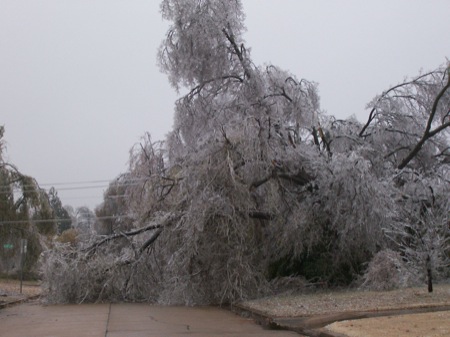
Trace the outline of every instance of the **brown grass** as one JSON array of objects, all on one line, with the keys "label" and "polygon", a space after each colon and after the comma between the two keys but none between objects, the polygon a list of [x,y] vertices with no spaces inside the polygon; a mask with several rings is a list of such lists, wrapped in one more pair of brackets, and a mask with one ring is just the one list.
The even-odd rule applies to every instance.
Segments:
[{"label": "brown grass", "polygon": [[428,293],[426,287],[420,288],[413,288],[374,292],[375,291],[360,291],[356,290],[348,291],[329,291],[311,294],[288,294],[268,297],[242,303],[243,306],[273,317],[283,317],[306,316],[342,312],[369,311],[437,306],[450,305],[450,284],[441,284],[434,287],[433,293]]},{"label": "brown grass", "polygon": [[11,279],[0,279],[0,304],[7,302],[13,302],[17,300],[29,297],[40,295],[41,291],[40,283],[36,281],[23,281],[22,288],[22,294],[20,294],[20,281]]},{"label": "brown grass", "polygon": [[405,337],[416,336],[439,337],[446,337],[450,336],[450,311],[443,311],[441,312],[434,312],[410,315],[376,317],[367,319],[336,322],[326,327],[326,330],[338,334],[348,337],[377,337],[381,336],[386,337]]}]

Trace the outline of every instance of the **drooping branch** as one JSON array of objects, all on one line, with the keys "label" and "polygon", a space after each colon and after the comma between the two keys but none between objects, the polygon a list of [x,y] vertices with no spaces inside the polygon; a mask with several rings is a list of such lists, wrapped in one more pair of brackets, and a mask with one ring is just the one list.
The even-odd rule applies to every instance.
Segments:
[{"label": "drooping branch", "polygon": [[272,178],[277,177],[284,180],[288,180],[290,182],[300,186],[304,186],[311,182],[314,178],[306,172],[302,170],[295,174],[288,173],[284,172],[279,172],[275,170],[270,174],[264,177],[258,180],[257,180],[250,184],[251,188],[255,188],[255,189],[271,180]]},{"label": "drooping branch", "polygon": [[154,235],[148,240],[146,242],[140,250],[141,252],[147,248],[157,239],[163,228],[169,225],[181,216],[180,214],[169,214],[158,223],[153,222],[153,223],[147,226],[126,232],[123,232],[110,235],[94,243],[90,246],[83,250],[89,255],[95,251],[101,246],[111,241],[125,237],[123,236],[130,237],[135,236],[146,232],[154,230],[159,230],[155,233],[159,233],[156,236]]},{"label": "drooping branch", "polygon": [[249,217],[252,218],[262,220],[272,220],[276,217],[275,216],[274,214],[260,211],[250,211],[249,213]]},{"label": "drooping branch", "polygon": [[281,88],[281,92],[277,93],[269,94],[264,96],[263,99],[263,100],[268,98],[279,97],[283,97],[290,103],[294,102],[293,101],[293,100],[286,92],[284,88]]},{"label": "drooping branch", "polygon": [[104,244],[117,239],[122,238],[125,236],[128,237],[137,235],[147,231],[149,231],[161,228],[163,226],[160,224],[155,224],[157,225],[152,225],[144,227],[134,231],[126,232],[122,232],[110,235],[93,244],[89,247],[84,250],[88,253],[88,254],[94,251]]},{"label": "drooping branch", "polygon": [[149,246],[155,242],[158,237],[159,237],[163,230],[163,228],[158,228],[158,229],[142,246],[139,251],[139,253],[141,253],[146,250]]},{"label": "drooping branch", "polygon": [[216,82],[221,82],[229,80],[234,80],[241,83],[243,82],[243,80],[240,76],[236,75],[225,75],[227,76],[222,76],[218,78],[215,78],[203,81],[203,82],[196,86],[187,94],[182,98],[187,100],[190,101],[196,96],[200,94],[201,92],[208,84]]},{"label": "drooping branch", "polygon": [[277,173],[277,177],[278,177],[282,179],[287,180],[296,184],[300,186],[304,186],[306,185],[314,179],[310,176],[310,175],[305,172],[300,172],[296,174]]},{"label": "drooping branch", "polygon": [[253,182],[250,186],[255,189],[264,184],[273,178],[273,173],[271,173],[271,174],[267,176]]},{"label": "drooping branch", "polygon": [[366,136],[365,132],[370,125],[376,117],[376,113],[378,105],[382,100],[386,98],[388,94],[402,87],[417,83],[422,79],[426,77],[435,73],[435,71],[433,71],[422,75],[410,81],[399,84],[395,86],[394,86],[381,94],[381,95],[377,100],[369,114],[368,120],[361,130],[358,137],[362,137]]}]

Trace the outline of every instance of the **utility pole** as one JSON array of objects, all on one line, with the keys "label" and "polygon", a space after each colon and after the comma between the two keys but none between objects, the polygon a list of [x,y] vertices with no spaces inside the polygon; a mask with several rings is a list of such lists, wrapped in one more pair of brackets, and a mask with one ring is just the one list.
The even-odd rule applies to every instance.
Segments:
[{"label": "utility pole", "polygon": [[27,240],[25,239],[21,239],[20,248],[21,255],[20,272],[20,294],[22,294],[23,276],[23,271],[24,263],[26,255],[27,249]]}]

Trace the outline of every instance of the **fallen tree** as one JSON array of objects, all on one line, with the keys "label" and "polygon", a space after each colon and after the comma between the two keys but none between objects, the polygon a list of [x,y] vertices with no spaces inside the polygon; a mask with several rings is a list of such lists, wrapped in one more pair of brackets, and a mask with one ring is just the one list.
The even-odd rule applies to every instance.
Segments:
[{"label": "fallen tree", "polygon": [[[277,277],[297,275],[321,284],[347,285],[364,272],[364,266],[378,251],[390,247],[392,240],[387,240],[386,228],[402,228],[402,200],[406,192],[419,198],[408,190],[423,187],[412,176],[396,170],[403,156],[386,153],[406,139],[398,136],[406,134],[411,150],[416,139],[406,131],[391,132],[392,124],[414,129],[416,124],[404,125],[410,118],[407,104],[387,104],[386,95],[374,101],[374,111],[365,127],[355,120],[339,121],[324,115],[320,109],[317,85],[273,66],[256,67],[243,40],[242,6],[240,1],[165,1],[161,5],[163,17],[173,22],[158,55],[161,66],[175,88],[188,87],[188,93],[176,102],[174,127],[164,142],[153,142],[148,134],[131,151],[129,168],[122,191],[133,229],[123,229],[118,222],[112,235],[92,238],[92,242],[75,247],[59,246],[47,254],[43,272],[49,302],[73,302],[111,300],[147,301],[169,304],[196,304],[232,302],[266,293],[270,290],[270,281]],[[406,164],[410,170],[423,170],[432,175],[438,170],[448,185],[448,163],[443,159],[449,151],[444,133],[432,139],[433,146],[423,146],[418,157]],[[435,75],[428,78],[427,101],[421,100],[420,113],[443,88]],[[448,187],[436,189],[442,199],[448,195]],[[448,97],[444,95],[439,104],[446,104]],[[419,159],[430,158],[424,165]]]}]

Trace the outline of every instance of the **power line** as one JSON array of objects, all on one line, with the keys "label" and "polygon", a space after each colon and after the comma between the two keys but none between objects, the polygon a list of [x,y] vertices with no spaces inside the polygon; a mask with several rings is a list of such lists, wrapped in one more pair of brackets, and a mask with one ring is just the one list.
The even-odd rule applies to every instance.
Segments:
[{"label": "power line", "polygon": [[[130,179],[129,181],[121,183],[114,183],[99,185],[77,186],[71,186],[69,185],[76,184],[83,184],[83,182],[75,183],[66,183],[46,184],[38,185],[41,186],[52,186],[58,184],[61,186],[67,185],[70,187],[62,187],[55,190],[60,191],[80,190],[89,189],[95,189],[113,187],[122,187],[139,186],[143,182],[148,180],[148,178],[138,178],[134,179]],[[0,194],[9,194],[11,190],[9,190],[14,183],[7,185],[0,185]],[[25,193],[27,192],[31,192],[35,191],[35,185],[23,185],[24,189],[21,191]],[[95,183],[93,180],[91,183]],[[96,181],[99,183],[101,181]]]},{"label": "power line", "polygon": [[[60,219],[49,219],[27,220],[22,220],[0,221],[0,225],[9,225],[20,224],[24,224],[35,223],[33,224],[44,223],[53,222],[55,223],[60,222],[66,220],[73,220],[70,218],[64,218]],[[133,217],[129,215],[114,215],[116,216],[112,216],[92,217],[96,220],[109,220],[114,219],[125,218],[132,219]]]},{"label": "power line", "polygon": [[76,190],[91,189],[104,188],[109,186],[107,185],[101,185],[97,186],[90,186],[72,187],[65,187],[57,189],[57,191],[61,191]]},{"label": "power line", "polygon": [[[108,180],[101,180],[81,181],[63,182],[45,183],[37,184],[40,186],[52,186],[71,185],[75,185],[94,184],[116,183],[118,185],[130,183],[128,182],[144,181],[148,179],[148,177],[143,177],[141,178],[130,178],[124,179],[122,183],[116,179]],[[3,184],[5,185],[0,185],[0,187],[5,186],[9,186],[9,184]],[[30,185],[29,183],[28,186],[34,186],[34,184]]]},{"label": "power line", "polygon": [[38,184],[41,186],[51,186],[49,187],[64,185],[71,185],[88,184],[107,183],[109,183],[113,181],[114,180],[94,180],[90,181],[83,181],[65,182],[47,183]]},{"label": "power line", "polygon": [[81,199],[96,199],[100,197],[100,198],[103,196],[99,195],[87,195],[85,196],[68,196],[70,197],[64,196],[65,201],[66,200],[70,200]]}]

